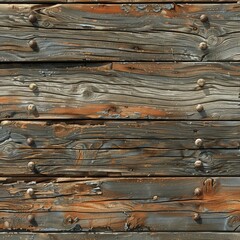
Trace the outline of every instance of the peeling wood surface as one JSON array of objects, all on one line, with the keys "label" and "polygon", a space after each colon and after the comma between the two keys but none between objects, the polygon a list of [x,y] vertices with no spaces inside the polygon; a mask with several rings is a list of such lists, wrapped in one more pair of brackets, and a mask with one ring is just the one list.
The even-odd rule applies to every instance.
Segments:
[{"label": "peeling wood surface", "polygon": [[122,239],[127,240],[131,239],[132,240],[140,240],[138,239],[147,240],[179,240],[183,239],[188,240],[192,240],[193,238],[196,240],[215,240],[216,238],[220,240],[240,240],[240,233],[223,233],[201,232],[189,232],[185,233],[175,232],[166,233],[162,232],[154,233],[155,232],[150,233],[142,232],[144,233],[137,232],[139,233],[134,233],[130,232],[126,233],[119,232],[121,233],[18,233],[10,233],[4,232],[0,234],[1,240],[54,240],[112,240],[118,240]]},{"label": "peeling wood surface", "polygon": [[[31,119],[70,119],[86,118],[137,119],[210,119],[240,120],[239,90],[240,84],[240,63],[132,63],[126,63],[52,64],[44,64],[10,65],[4,64],[0,66],[1,87],[0,98],[1,103],[0,110],[0,118]],[[197,82],[199,78],[205,79],[206,83],[203,87],[198,87]],[[38,88],[33,92],[28,88],[31,83],[37,84]],[[36,111],[28,112],[28,104],[35,104]],[[196,110],[197,104],[202,104],[204,109],[201,113]]]},{"label": "peeling wood surface", "polygon": [[[55,231],[69,230],[82,231],[99,231],[103,230],[110,231],[224,231],[239,231],[239,196],[240,178],[136,178],[132,178],[80,179],[66,178],[45,179],[27,179],[23,182],[13,178],[6,178],[1,181],[1,191],[0,212],[1,210],[0,228],[12,230]],[[194,190],[199,187],[203,193],[199,196],[194,196]],[[199,213],[201,217],[198,221],[193,220],[194,213]],[[26,192],[31,187],[34,192],[33,196],[28,196]],[[34,216],[34,220],[29,223],[28,218],[29,213]],[[183,221],[185,224],[178,224]]]},{"label": "peeling wood surface", "polygon": [[[40,61],[76,61],[80,60],[99,61],[136,61],[140,59],[146,61],[211,61],[240,60],[239,24],[240,18],[239,12],[240,8],[239,4],[201,4],[191,5],[169,4],[165,5],[161,4],[134,4],[130,5],[126,4],[103,5],[93,4],[40,5],[20,5],[16,4],[10,5],[0,5],[0,18],[1,22],[0,35],[1,46],[0,61],[4,62],[15,61],[25,62]],[[27,18],[31,12],[36,14],[38,21],[32,25]],[[204,24],[198,19],[202,13],[209,15],[209,22]],[[38,47],[32,49],[28,46],[28,42],[33,39],[37,41]],[[198,48],[201,42],[205,42],[209,45],[207,50],[202,50]]]},{"label": "peeling wood surface", "polygon": [[[240,123],[236,121],[184,121],[180,122],[170,121],[89,121],[85,120],[66,123],[62,122],[16,121],[3,121],[0,133],[1,142],[0,149],[0,172],[1,176],[18,175],[61,175],[65,176],[94,175],[136,176],[163,175],[238,175],[240,170],[239,165],[240,149],[239,151],[240,141],[239,135],[240,129]],[[29,161],[35,162],[36,166],[35,171],[30,171],[27,167]],[[202,160],[203,166],[199,169],[195,169],[194,164],[196,160]],[[196,138],[200,138],[204,141],[202,147],[195,146]],[[31,147],[26,142],[29,137],[34,139],[34,143]]]}]

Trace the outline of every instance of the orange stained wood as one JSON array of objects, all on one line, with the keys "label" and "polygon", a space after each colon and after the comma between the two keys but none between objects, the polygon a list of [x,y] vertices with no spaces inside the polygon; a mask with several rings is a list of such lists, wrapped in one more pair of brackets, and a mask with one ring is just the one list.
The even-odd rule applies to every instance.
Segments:
[{"label": "orange stained wood", "polygon": [[85,117],[93,118],[102,116],[107,116],[111,117],[112,115],[119,114],[120,116],[125,118],[133,116],[137,114],[141,117],[148,117],[148,115],[150,115],[156,117],[164,117],[168,114],[164,111],[154,108],[142,106],[128,106],[118,107],[114,105],[104,104],[87,104],[87,105],[77,108],[69,108],[71,107],[65,108],[54,108],[52,109],[47,113],[52,114],[67,115],[72,116],[77,115],[77,116],[81,115]]}]

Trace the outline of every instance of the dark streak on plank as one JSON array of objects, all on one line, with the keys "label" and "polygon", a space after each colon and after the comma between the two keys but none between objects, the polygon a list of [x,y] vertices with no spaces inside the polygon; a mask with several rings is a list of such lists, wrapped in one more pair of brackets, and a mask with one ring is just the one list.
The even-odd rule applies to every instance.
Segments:
[{"label": "dark streak on plank", "polygon": [[[93,4],[41,5],[0,5],[0,18],[1,22],[0,37],[1,45],[0,62],[17,61],[74,61],[82,60],[99,61],[136,61],[140,59],[146,61],[207,61],[240,60],[239,49],[239,38],[240,34],[238,26],[240,18],[239,13],[239,4],[230,4],[226,5],[216,4],[207,5],[201,4],[194,5],[160,4],[141,5],[137,4],[128,5],[124,4],[104,5]],[[28,21],[28,17],[31,12],[36,14],[38,21],[34,26]],[[208,24],[203,24],[199,18],[202,12],[210,16]],[[28,42],[33,39],[37,41],[38,47],[34,50],[28,46]],[[199,44],[204,41],[208,42],[208,49],[203,51],[199,48]],[[79,35],[79,29],[83,30]],[[7,31],[11,27],[11,32]]]},{"label": "dark streak on plank", "polygon": [[54,240],[112,240],[140,240],[138,239],[145,240],[184,240],[214,240],[218,239],[219,240],[240,240],[240,233],[223,233],[201,232],[186,232],[188,233],[172,232],[166,233],[164,232],[140,233],[134,233],[130,232],[126,233],[107,233],[103,232],[97,233],[18,233],[10,233],[4,232],[0,234],[1,240]]},{"label": "dark streak on plank", "polygon": [[[239,96],[240,78],[240,63],[122,63],[82,64],[76,63],[74,64],[54,64],[0,65],[1,88],[0,97],[1,104],[0,109],[0,118],[31,119],[87,119],[91,118],[122,119],[210,119],[240,120]],[[199,87],[196,82],[200,78],[205,79],[206,83],[204,87]],[[38,87],[37,91],[33,92],[27,87],[32,83],[36,83]],[[36,112],[28,112],[28,104],[35,104]],[[203,105],[204,111],[200,112],[196,110],[197,103]]]},{"label": "dark streak on plank", "polygon": [[[61,231],[65,230],[86,231],[99,231],[103,230],[110,231],[239,231],[240,222],[239,218],[240,178],[198,178],[135,178],[77,179],[69,178],[41,179],[38,183],[38,179],[21,181],[16,178],[11,178],[1,179],[0,190],[1,197],[0,206],[1,215],[0,222],[0,229],[43,231]],[[200,188],[202,193],[200,196],[195,196],[194,192],[196,188]],[[198,221],[193,220],[194,213],[199,213],[201,219]],[[31,187],[34,192],[32,197],[28,196],[27,191]],[[29,213],[34,216],[34,221],[29,223],[28,218]]]},{"label": "dark streak on plank", "polygon": [[[240,130],[240,122],[236,121],[196,121],[192,122],[188,121],[179,122],[167,121],[89,121],[85,120],[67,123],[55,122],[37,122],[3,121],[0,133],[1,142],[0,151],[0,175],[33,175],[31,174],[74,176],[86,175],[131,176],[167,175],[171,176],[182,175],[238,175],[240,170],[239,166],[240,142],[239,134]],[[36,163],[35,171],[31,172],[27,167],[29,160]],[[203,139],[203,146],[198,148],[194,143],[197,138]],[[200,169],[196,169],[194,165],[196,160],[201,160],[203,165]],[[27,140],[30,136],[35,141],[32,146],[27,146]],[[15,165],[17,171],[11,166]]]}]

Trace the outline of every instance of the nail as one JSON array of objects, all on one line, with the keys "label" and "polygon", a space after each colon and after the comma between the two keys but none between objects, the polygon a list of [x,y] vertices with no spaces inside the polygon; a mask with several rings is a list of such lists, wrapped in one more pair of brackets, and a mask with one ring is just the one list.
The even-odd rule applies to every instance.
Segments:
[{"label": "nail", "polygon": [[8,221],[4,221],[4,227],[6,228],[10,228],[10,223]]},{"label": "nail", "polygon": [[27,193],[29,196],[33,196],[34,194],[34,190],[32,188],[28,188],[30,189],[27,189]]},{"label": "nail", "polygon": [[200,219],[200,214],[199,213],[194,213],[193,218],[195,221],[201,220]]},{"label": "nail", "polygon": [[34,215],[31,214],[27,216],[28,221],[31,223],[33,222],[35,218]]},{"label": "nail", "polygon": [[29,89],[33,91],[34,91],[38,88],[37,84],[33,83],[29,84]]},{"label": "nail", "polygon": [[199,48],[202,50],[206,50],[208,47],[207,43],[206,42],[202,42],[199,44]]},{"label": "nail", "polygon": [[195,140],[195,144],[197,147],[201,147],[203,143],[203,140],[199,138]]},{"label": "nail", "polygon": [[202,104],[198,104],[196,107],[196,109],[198,112],[202,112],[204,109],[203,105]]},{"label": "nail", "polygon": [[198,79],[197,82],[197,83],[199,87],[203,87],[205,84],[205,80],[201,78],[202,79]]},{"label": "nail", "polygon": [[30,40],[28,44],[29,44],[29,45],[32,49],[36,49],[37,47],[37,42],[34,40]]},{"label": "nail", "polygon": [[35,163],[31,161],[31,162],[28,163],[28,166],[29,170],[34,171],[35,171]]},{"label": "nail", "polygon": [[202,190],[200,188],[196,188],[194,191],[194,195],[196,196],[200,196],[202,194]]},{"label": "nail", "polygon": [[153,200],[157,200],[158,198],[158,196],[153,196]]},{"label": "nail", "polygon": [[200,17],[200,21],[203,22],[207,22],[208,20],[208,16],[206,14],[202,14]]},{"label": "nail", "polygon": [[36,106],[33,104],[29,104],[28,106],[28,110],[29,112],[33,112],[36,111]]},{"label": "nail", "polygon": [[195,168],[201,168],[202,166],[202,161],[201,160],[197,160],[197,162],[196,160],[194,164]]},{"label": "nail", "polygon": [[37,22],[37,18],[34,14],[30,14],[29,17],[29,22],[33,23],[32,24],[36,22]]},{"label": "nail", "polygon": [[27,138],[27,143],[29,146],[33,145],[34,141],[33,138]]}]

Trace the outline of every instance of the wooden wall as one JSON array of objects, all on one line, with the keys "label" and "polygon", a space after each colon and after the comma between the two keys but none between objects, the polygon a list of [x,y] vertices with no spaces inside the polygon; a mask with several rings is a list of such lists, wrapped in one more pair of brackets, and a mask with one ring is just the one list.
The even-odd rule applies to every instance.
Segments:
[{"label": "wooden wall", "polygon": [[0,204],[0,239],[7,240],[159,240],[240,240],[240,43],[240,4],[233,0],[180,0],[173,2],[162,0],[33,0],[0,0]]}]

